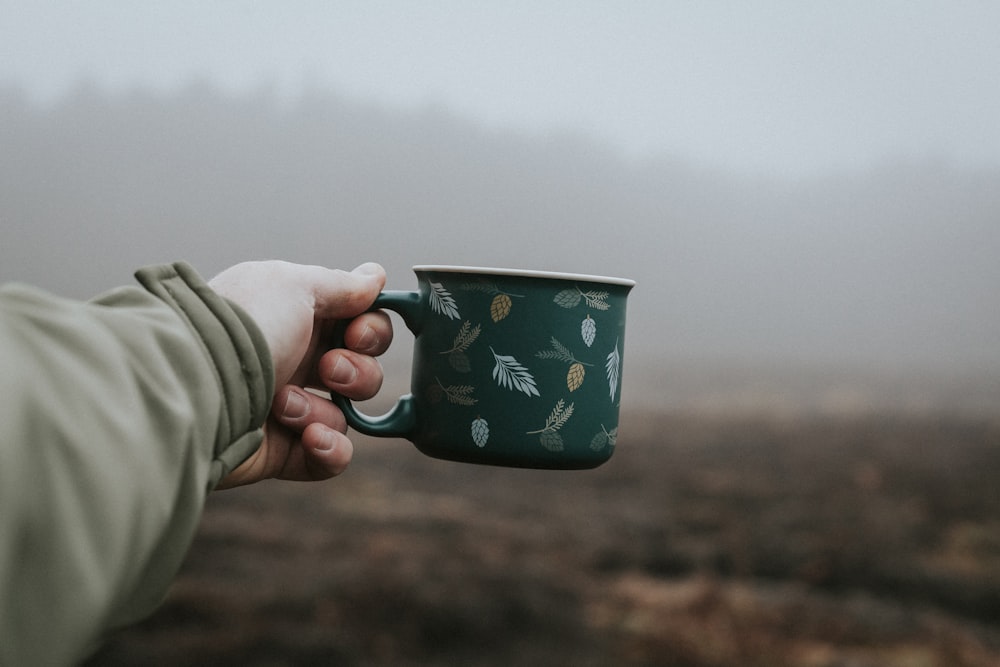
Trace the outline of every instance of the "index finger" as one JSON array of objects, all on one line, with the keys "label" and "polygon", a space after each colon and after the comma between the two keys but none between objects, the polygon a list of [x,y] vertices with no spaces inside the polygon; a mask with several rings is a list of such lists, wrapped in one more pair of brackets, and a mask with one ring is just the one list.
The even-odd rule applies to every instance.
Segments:
[{"label": "index finger", "polygon": [[343,336],[343,342],[346,347],[357,352],[372,356],[378,356],[387,351],[393,339],[393,328],[389,315],[382,311],[373,311],[362,314],[350,321],[345,328]]}]

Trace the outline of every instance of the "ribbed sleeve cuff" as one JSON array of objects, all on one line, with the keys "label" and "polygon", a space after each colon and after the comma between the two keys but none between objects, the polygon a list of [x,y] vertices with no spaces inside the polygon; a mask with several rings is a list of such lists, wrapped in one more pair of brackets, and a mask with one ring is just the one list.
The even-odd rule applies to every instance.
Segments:
[{"label": "ribbed sleeve cuff", "polygon": [[189,264],[179,262],[174,264],[146,267],[136,272],[136,279],[147,290],[174,308],[188,324],[201,342],[215,370],[223,400],[223,407],[214,449],[216,461],[212,470],[213,486],[230,470],[244,460],[258,447],[262,438],[261,430],[269,411],[275,384],[272,358],[267,344],[258,326],[243,309],[216,293]]}]

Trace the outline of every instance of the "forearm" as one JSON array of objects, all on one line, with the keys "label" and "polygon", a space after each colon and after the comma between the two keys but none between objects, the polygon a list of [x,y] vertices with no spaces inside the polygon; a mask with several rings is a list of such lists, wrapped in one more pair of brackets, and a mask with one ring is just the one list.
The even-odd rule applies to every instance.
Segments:
[{"label": "forearm", "polygon": [[253,324],[184,267],[158,267],[137,274],[145,289],[123,288],[89,303],[66,301],[24,287],[0,289],[0,536],[0,664],[56,664],[71,661],[104,631],[146,615],[162,599],[194,535],[206,495],[222,476],[255,450],[274,386],[267,348]]}]

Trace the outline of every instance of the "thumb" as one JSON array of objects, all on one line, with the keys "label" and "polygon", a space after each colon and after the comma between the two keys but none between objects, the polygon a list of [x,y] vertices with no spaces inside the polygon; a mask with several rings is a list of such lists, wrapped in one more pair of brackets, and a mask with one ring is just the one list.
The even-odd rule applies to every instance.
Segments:
[{"label": "thumb", "polygon": [[375,263],[364,263],[350,272],[320,267],[308,267],[312,270],[306,279],[310,281],[316,317],[327,319],[338,319],[355,317],[367,311],[385,285],[386,275],[383,267]]}]

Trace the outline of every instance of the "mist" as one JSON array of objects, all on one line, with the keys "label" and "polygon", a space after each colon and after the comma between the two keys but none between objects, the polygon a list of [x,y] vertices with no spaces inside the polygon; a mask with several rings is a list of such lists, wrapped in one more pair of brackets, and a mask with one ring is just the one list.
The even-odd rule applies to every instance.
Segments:
[{"label": "mist", "polygon": [[244,259],[273,258],[347,268],[372,259],[388,268],[390,288],[412,288],[411,265],[429,263],[500,266],[621,276],[639,281],[630,301],[627,359],[637,376],[652,374],[651,390],[677,399],[678,383],[715,380],[780,372],[786,378],[805,372],[843,379],[901,374],[980,378],[995,391],[1000,377],[1000,261],[1000,168],[957,164],[946,160],[903,158],[796,179],[732,172],[664,154],[638,158],[583,134],[524,130],[479,123],[434,105],[405,110],[315,88],[291,99],[265,86],[237,94],[204,81],[169,92],[137,89],[113,91],[85,82],[52,102],[41,103],[14,85],[0,89],[0,280],[27,282],[82,299],[129,281],[137,266],[186,259],[207,276]]}]

